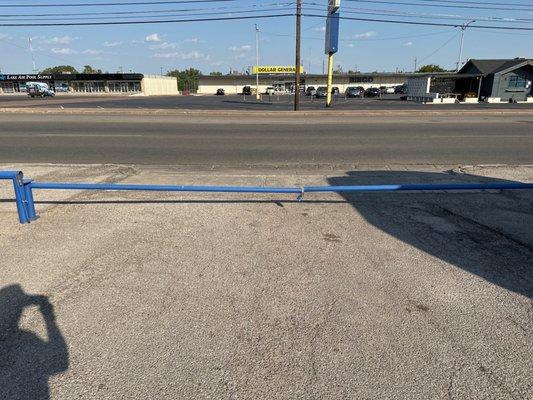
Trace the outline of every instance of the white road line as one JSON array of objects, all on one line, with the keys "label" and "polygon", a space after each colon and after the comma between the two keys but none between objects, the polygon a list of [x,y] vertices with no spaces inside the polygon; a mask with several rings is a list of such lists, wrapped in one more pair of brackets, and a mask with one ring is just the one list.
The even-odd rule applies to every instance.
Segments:
[{"label": "white road line", "polygon": [[[35,136],[42,137],[142,137],[146,135],[136,134],[38,134]],[[28,135],[31,136],[33,135]]]}]

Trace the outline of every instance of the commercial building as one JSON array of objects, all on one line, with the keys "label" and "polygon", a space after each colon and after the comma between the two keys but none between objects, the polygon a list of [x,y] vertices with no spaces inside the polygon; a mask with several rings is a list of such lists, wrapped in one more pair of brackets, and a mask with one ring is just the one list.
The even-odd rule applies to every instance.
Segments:
[{"label": "commercial building", "polygon": [[469,103],[481,101],[492,102],[524,101],[532,102],[533,60],[521,58],[512,59],[470,60],[456,74],[448,73],[436,73],[422,75],[410,78],[407,83],[407,91],[408,99],[418,101],[438,103],[452,103],[458,101]]},{"label": "commercial building", "polygon": [[532,96],[533,68],[533,59],[515,58],[516,59],[470,60],[459,70],[459,74],[479,74],[481,77],[481,82],[479,94],[480,98],[507,101],[511,100],[516,101],[524,101]]},{"label": "commercial building", "polygon": [[57,93],[125,94],[132,94],[141,93],[147,95],[178,95],[177,78],[157,75],[147,75],[135,73],[119,73],[109,74],[105,73],[91,74],[64,74],[0,74],[0,94],[7,94],[26,93],[26,82],[42,82],[47,84]]},{"label": "commercial building", "polygon": [[[376,87],[378,88],[383,86],[390,87],[402,85],[411,77],[418,74],[386,73],[357,73],[353,74],[339,74],[333,76],[333,86],[339,88],[339,91],[344,92],[348,86],[361,86],[365,88]],[[198,94],[202,94],[211,95],[216,93],[218,89],[224,89],[226,94],[238,94],[242,93],[243,87],[248,86],[255,90],[256,84],[256,75],[224,75],[222,76],[200,76],[198,87]],[[295,79],[295,74],[259,74],[259,92],[264,93],[269,86],[280,92],[292,92],[294,87]],[[302,88],[311,87],[326,86],[327,82],[327,75],[315,74],[302,74],[300,83]]]}]

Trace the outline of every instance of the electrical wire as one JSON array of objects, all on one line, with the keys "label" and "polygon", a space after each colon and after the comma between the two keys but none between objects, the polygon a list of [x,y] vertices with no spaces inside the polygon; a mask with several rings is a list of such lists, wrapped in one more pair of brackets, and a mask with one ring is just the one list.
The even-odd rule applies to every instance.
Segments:
[{"label": "electrical wire", "polygon": [[157,13],[169,13],[195,11],[227,10],[239,9],[247,7],[259,7],[282,6],[290,6],[296,4],[293,2],[274,2],[276,3],[257,4],[253,4],[245,6],[224,6],[216,7],[198,8],[176,9],[151,10],[135,11],[112,11],[92,12],[70,13],[50,13],[28,14],[0,14],[0,17],[44,17],[83,16],[115,15],[137,15]]},{"label": "electrical wire", "polygon": [[42,27],[65,26],[92,26],[115,25],[135,25],[158,24],[176,23],[199,22],[228,21],[233,20],[244,20],[255,19],[270,18],[291,17],[296,15],[293,13],[285,13],[281,14],[273,14],[248,16],[228,17],[203,18],[193,19],[180,19],[158,20],[125,21],[101,22],[71,22],[49,23],[0,23],[0,27]]},{"label": "electrical wire", "polygon": [[32,8],[65,7],[84,7],[107,6],[125,6],[148,5],[173,4],[187,4],[208,3],[229,2],[233,2],[238,0],[182,0],[170,1],[164,0],[162,1],[154,1],[132,2],[119,2],[97,3],[90,3],[80,4],[78,3],[50,4],[0,4],[0,8]]},{"label": "electrical wire", "polygon": [[[367,18],[348,17],[340,15],[339,18],[345,20],[349,20],[381,23],[402,24],[410,25],[427,26],[454,27],[456,28],[461,26],[461,24],[451,24],[447,23],[427,22],[409,21],[401,20],[390,20]],[[489,29],[510,30],[525,31],[533,31],[533,27],[516,27],[498,26],[476,25],[471,24],[469,28],[478,29],[482,28]],[[305,17],[320,18],[324,18],[324,15],[313,14],[304,13],[301,15]]]},{"label": "electrical wire", "polygon": [[428,59],[437,53],[445,47],[451,42],[455,39],[456,39],[460,32],[456,32],[454,35],[445,42],[429,55],[421,59],[420,61],[424,61]]},{"label": "electrical wire", "polygon": [[[525,7],[530,7],[528,8],[499,7],[497,7],[470,5],[433,4],[425,3],[415,3],[402,1],[402,2],[397,1],[375,0],[344,0],[346,1],[363,3],[382,4],[391,4],[399,6],[403,6],[405,5],[409,6],[430,7],[449,8],[472,9],[488,10],[511,11],[533,11],[533,8],[530,6],[522,6]],[[417,1],[422,1],[420,0],[414,0]]]},{"label": "electrical wire", "polygon": [[[222,12],[219,11],[215,12],[189,13],[185,14],[182,13],[178,14],[150,15],[143,15],[142,18],[161,18],[184,17],[208,15],[243,14],[259,12],[264,12],[279,11],[281,8],[272,8],[268,9],[259,9],[236,11],[237,10]],[[9,18],[0,18],[0,21],[65,21],[88,20],[107,20],[111,19],[116,20],[117,16],[108,16],[102,17],[78,17],[56,18],[41,18],[37,19],[31,18],[26,19],[22,18],[13,19]],[[120,16],[120,19],[132,19],[141,18],[138,16],[134,16],[128,15],[126,16]]]}]

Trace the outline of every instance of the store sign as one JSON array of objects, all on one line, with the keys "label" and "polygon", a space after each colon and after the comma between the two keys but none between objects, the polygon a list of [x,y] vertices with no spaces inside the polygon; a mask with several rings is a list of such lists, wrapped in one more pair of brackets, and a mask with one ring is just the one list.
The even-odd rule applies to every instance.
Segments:
[{"label": "store sign", "polygon": [[29,74],[22,74],[12,75],[6,74],[8,75],[0,75],[0,81],[23,81],[44,80],[53,80],[52,75]]},{"label": "store sign", "polygon": [[349,78],[349,82],[352,83],[372,83],[374,80],[375,79],[371,76],[350,76]]},{"label": "store sign", "polygon": [[[296,67],[294,66],[253,66],[252,73],[255,74],[292,74],[296,73]],[[302,74],[304,71],[303,66],[300,66],[300,73]]]}]

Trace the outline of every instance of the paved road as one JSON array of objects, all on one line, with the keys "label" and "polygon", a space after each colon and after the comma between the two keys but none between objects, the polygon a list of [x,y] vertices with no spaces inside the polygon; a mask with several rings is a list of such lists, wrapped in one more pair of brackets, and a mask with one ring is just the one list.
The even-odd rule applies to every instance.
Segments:
[{"label": "paved road", "polygon": [[[261,103],[250,97],[236,96],[156,96],[152,97],[134,96],[82,96],[60,95],[54,98],[38,99],[31,99],[25,96],[10,96],[0,96],[0,108],[22,107],[27,108],[47,107],[54,109],[62,107],[66,109],[89,108],[95,108],[114,109],[118,108],[135,109],[171,109],[220,110],[258,110],[273,111],[292,110],[294,98],[288,95],[265,97]],[[345,110],[421,110],[434,108],[447,110],[478,109],[490,110],[503,109],[533,109],[533,104],[513,104],[505,103],[501,104],[437,105],[424,105],[420,103],[401,101],[397,95],[386,95],[381,99],[372,98],[362,99],[345,99],[341,97],[337,98],[334,105],[334,109]],[[302,97],[301,106],[302,110],[324,109],[325,99],[312,99],[308,97]]]},{"label": "paved road", "polygon": [[0,141],[0,159],[6,162],[101,163],[173,165],[182,164],[206,165],[281,164],[493,164],[533,164],[533,117],[524,116],[462,117],[458,122],[456,117],[403,117],[333,118],[287,117],[281,118],[236,117],[53,115],[26,115],[0,114]]}]

